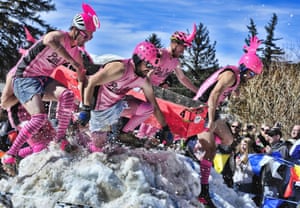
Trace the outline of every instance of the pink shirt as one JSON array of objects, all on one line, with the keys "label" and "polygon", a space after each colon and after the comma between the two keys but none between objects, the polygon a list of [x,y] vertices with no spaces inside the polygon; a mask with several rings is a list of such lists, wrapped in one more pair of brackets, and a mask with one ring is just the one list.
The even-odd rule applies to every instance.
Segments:
[{"label": "pink shirt", "polygon": [[[61,65],[67,61],[50,47],[43,44],[43,39],[40,39],[32,46],[20,60],[16,66],[17,70],[16,74],[17,76],[28,77],[45,76],[49,76],[57,66]],[[71,47],[71,41],[67,32],[64,32],[65,34],[63,46],[67,51],[71,57],[80,57],[80,52],[78,47]]]},{"label": "pink shirt", "polygon": [[95,110],[104,110],[110,108],[120,100],[125,97],[126,93],[132,89],[137,87],[141,87],[142,85],[146,80],[145,78],[140,77],[135,74],[133,66],[131,59],[125,59],[127,60],[122,60],[122,61],[125,66],[125,71],[123,75],[120,79],[110,82],[100,86],[97,96],[96,107],[95,105]]},{"label": "pink shirt", "polygon": [[196,96],[192,99],[197,100],[212,86],[218,81],[218,75],[228,69],[233,71],[236,77],[236,81],[234,85],[233,86],[226,89],[225,90],[220,96],[218,100],[218,105],[224,101],[224,99],[230,95],[232,91],[234,91],[238,86],[240,82],[240,73],[239,69],[235,66],[227,66],[223,68],[222,68],[215,72],[208,78],[203,83],[198,90]]},{"label": "pink shirt", "polygon": [[175,69],[180,63],[178,58],[173,58],[169,52],[168,53],[167,49],[161,49],[161,55],[160,66],[151,74],[150,79],[151,83],[155,86],[157,86],[164,82],[164,81],[170,74],[174,72]]}]

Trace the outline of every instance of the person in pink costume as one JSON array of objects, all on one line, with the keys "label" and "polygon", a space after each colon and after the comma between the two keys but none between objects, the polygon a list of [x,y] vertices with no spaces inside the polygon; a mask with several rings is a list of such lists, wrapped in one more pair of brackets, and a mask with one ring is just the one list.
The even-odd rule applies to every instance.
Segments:
[{"label": "person in pink costume", "polygon": [[[149,77],[153,86],[160,86],[164,83],[168,76],[174,73],[180,82],[187,88],[196,94],[198,89],[190,80],[184,73],[181,67],[179,57],[183,55],[185,49],[191,46],[195,36],[197,32],[197,28],[194,23],[192,33],[188,35],[184,32],[177,31],[173,33],[170,39],[170,46],[167,48],[161,48],[160,51],[161,57],[159,66],[156,70],[151,73]],[[146,123],[142,123],[140,127],[137,135],[139,138],[148,137],[154,136],[158,129]]]},{"label": "person in pink costume", "polygon": [[[126,142],[127,138],[131,139],[133,130],[153,113],[163,128],[167,135],[170,131],[166,123],[165,119],[156,101],[152,86],[147,76],[151,71],[155,71],[157,66],[159,66],[159,56],[158,49],[152,44],[148,42],[140,42],[134,50],[132,58],[118,61],[113,61],[106,64],[95,74],[88,77],[88,83],[84,89],[84,98],[82,110],[79,115],[79,120],[82,125],[86,125],[89,121],[89,128],[92,134],[92,140],[89,147],[91,152],[100,151],[107,139],[107,132],[112,124],[116,123],[121,117],[131,117],[127,123],[123,128],[119,138],[122,142]],[[148,102],[144,102],[126,94],[130,90],[138,87],[142,89]],[[97,86],[99,86],[99,89],[95,98],[95,106],[92,102],[93,95]]]},{"label": "person in pink costume", "polygon": [[262,73],[263,65],[261,59],[256,55],[256,51],[261,42],[256,36],[255,36],[250,39],[250,46],[246,46],[244,47],[247,52],[242,56],[238,64],[238,67],[234,66],[227,66],[218,70],[209,77],[200,87],[194,99],[195,100],[201,99],[200,100],[207,103],[208,107],[208,118],[205,131],[197,135],[198,139],[194,149],[195,156],[199,150],[206,152],[200,161],[201,177],[201,192],[198,198],[200,202],[211,207],[215,207],[209,196],[209,186],[208,181],[212,164],[212,161],[216,152],[216,147],[215,136],[218,136],[221,140],[222,149],[231,153],[230,146],[233,141],[233,136],[228,126],[225,121],[219,118],[217,109],[220,105],[232,92],[236,90],[239,85],[254,77],[256,75]]},{"label": "person in pink costume", "polygon": [[9,175],[16,175],[16,157],[20,149],[25,142],[40,130],[47,121],[48,117],[45,111],[43,100],[53,100],[58,101],[57,113],[58,125],[56,133],[55,141],[61,143],[62,147],[69,147],[72,145],[66,145],[67,141],[65,138],[65,134],[72,115],[74,100],[74,95],[72,91],[59,84],[58,82],[49,77],[56,67],[65,63],[70,63],[76,71],[80,82],[83,82],[85,78],[83,67],[83,61],[78,48],[84,45],[87,41],[91,40],[95,31],[100,25],[98,18],[94,10],[88,4],[82,4],[83,13],[74,16],[69,32],[61,31],[52,31],[46,34],[32,45],[22,56],[16,65],[12,68],[13,74],[13,91],[18,100],[24,107],[31,116],[30,120],[22,128],[13,144],[1,161],[4,169]]}]

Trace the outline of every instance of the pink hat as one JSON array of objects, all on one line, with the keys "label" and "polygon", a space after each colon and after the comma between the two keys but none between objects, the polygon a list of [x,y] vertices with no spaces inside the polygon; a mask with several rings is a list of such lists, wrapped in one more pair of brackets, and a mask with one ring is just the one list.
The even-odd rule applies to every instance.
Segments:
[{"label": "pink hat", "polygon": [[188,37],[187,34],[185,32],[181,32],[177,31],[171,36],[171,40],[176,40],[181,42],[186,46],[191,46],[197,31],[197,28],[195,23],[194,23],[193,27],[193,31]]}]

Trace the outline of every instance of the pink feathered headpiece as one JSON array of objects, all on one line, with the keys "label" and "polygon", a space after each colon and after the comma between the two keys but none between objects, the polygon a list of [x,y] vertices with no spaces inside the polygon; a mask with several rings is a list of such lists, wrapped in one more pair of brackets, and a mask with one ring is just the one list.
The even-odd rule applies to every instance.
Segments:
[{"label": "pink feathered headpiece", "polygon": [[258,74],[262,73],[263,65],[262,61],[260,59],[257,55],[256,52],[261,42],[256,36],[255,36],[250,39],[250,44],[249,46],[245,45],[244,48],[247,52],[242,56],[239,62],[239,65],[243,64],[249,69],[255,73]]}]

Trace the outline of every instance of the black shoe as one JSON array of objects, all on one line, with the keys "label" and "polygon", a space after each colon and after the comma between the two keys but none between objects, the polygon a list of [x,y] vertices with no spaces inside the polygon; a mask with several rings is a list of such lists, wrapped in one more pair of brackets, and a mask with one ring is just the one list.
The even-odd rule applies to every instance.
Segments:
[{"label": "black shoe", "polygon": [[209,195],[203,196],[205,195],[201,196],[201,193],[198,197],[198,201],[202,204],[205,205],[206,208],[216,208],[216,207],[212,201]]},{"label": "black shoe", "polygon": [[204,205],[205,205],[206,208],[216,208],[216,207],[212,201],[210,196],[209,193],[209,185],[207,184],[201,184],[201,192],[199,196],[198,197],[198,201]]}]

